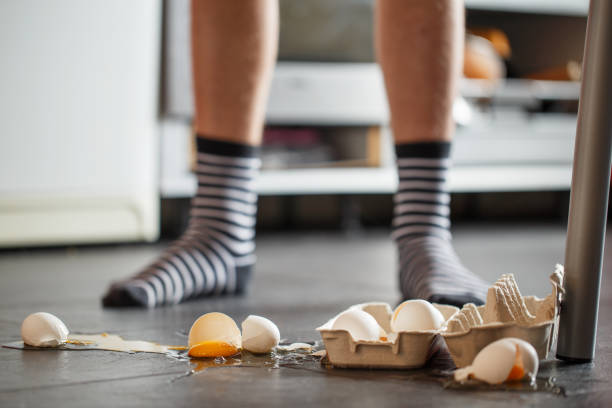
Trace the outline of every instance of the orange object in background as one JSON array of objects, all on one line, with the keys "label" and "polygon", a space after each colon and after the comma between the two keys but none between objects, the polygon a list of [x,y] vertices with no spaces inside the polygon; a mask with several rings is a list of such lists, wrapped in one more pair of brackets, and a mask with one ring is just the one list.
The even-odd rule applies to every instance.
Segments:
[{"label": "orange object in background", "polygon": [[484,38],[491,42],[495,50],[502,58],[506,59],[510,58],[512,52],[509,39],[505,33],[499,29],[493,28],[471,28],[466,31],[470,34]]},{"label": "orange object in background", "polygon": [[580,81],[582,68],[580,63],[576,61],[570,61],[563,65],[549,68],[525,76],[525,78],[537,80],[569,81]]},{"label": "orange object in background", "polygon": [[506,76],[506,70],[502,58],[497,52],[493,44],[488,40],[482,37],[467,34],[464,52],[464,63],[463,72],[465,77],[476,79],[483,79],[495,81],[502,79]]}]

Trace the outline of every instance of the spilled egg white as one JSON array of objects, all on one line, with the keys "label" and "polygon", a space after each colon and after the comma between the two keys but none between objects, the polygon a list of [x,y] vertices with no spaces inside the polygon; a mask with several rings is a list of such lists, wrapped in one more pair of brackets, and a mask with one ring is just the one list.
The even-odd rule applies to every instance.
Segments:
[{"label": "spilled egg white", "polygon": [[444,324],[445,320],[441,312],[433,306],[430,302],[420,299],[413,299],[404,302],[397,306],[392,316],[391,325],[392,331],[396,333],[410,331],[433,330],[438,330]]},{"label": "spilled egg white", "polygon": [[270,320],[260,316],[250,315],[241,323],[242,331],[242,348],[253,353],[269,353],[277,346],[280,340],[280,333],[278,327]]},{"label": "spilled egg white", "polygon": [[343,312],[336,317],[332,325],[332,330],[347,330],[349,333],[355,341],[378,341],[384,332],[371,314],[358,309],[350,309]]},{"label": "spilled egg white", "polygon": [[32,313],[23,320],[21,327],[21,335],[25,344],[37,347],[56,347],[66,343],[69,331],[65,324],[59,318],[52,314],[44,312]]},{"label": "spilled egg white", "polygon": [[492,384],[499,384],[508,381],[514,381],[526,379],[531,380],[536,376],[538,370],[539,362],[536,350],[531,344],[523,340],[516,338],[503,338],[488,345],[479,352],[473,361],[472,365],[456,370],[454,376],[457,381],[463,381],[469,378],[474,378]]},{"label": "spilled egg white", "polygon": [[237,353],[241,347],[241,334],[239,329],[234,320],[230,317],[222,313],[212,312],[200,316],[193,324],[190,330],[188,339],[189,355],[193,357],[225,357],[233,355]]}]

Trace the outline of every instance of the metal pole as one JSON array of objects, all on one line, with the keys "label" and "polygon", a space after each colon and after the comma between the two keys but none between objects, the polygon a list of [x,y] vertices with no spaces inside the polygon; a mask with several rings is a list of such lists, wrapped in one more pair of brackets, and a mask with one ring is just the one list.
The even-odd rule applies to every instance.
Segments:
[{"label": "metal pole", "polygon": [[557,358],[577,362],[589,362],[594,356],[600,284],[610,181],[612,137],[612,0],[591,0],[588,19],[583,63],[582,80],[574,158],[565,258],[565,295],[561,311],[557,350]]}]

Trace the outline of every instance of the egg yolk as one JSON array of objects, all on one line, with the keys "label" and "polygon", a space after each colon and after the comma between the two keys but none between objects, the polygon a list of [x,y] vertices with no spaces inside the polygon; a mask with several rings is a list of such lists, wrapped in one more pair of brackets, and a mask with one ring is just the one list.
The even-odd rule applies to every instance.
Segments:
[{"label": "egg yolk", "polygon": [[193,357],[226,357],[234,355],[238,353],[239,349],[235,346],[231,344],[225,342],[217,341],[203,341],[205,342],[198,343],[189,348],[188,354]]},{"label": "egg yolk", "polygon": [[517,345],[516,347],[515,362],[506,379],[506,381],[512,381],[521,380],[525,375],[525,373],[522,358],[521,358],[519,346]]}]

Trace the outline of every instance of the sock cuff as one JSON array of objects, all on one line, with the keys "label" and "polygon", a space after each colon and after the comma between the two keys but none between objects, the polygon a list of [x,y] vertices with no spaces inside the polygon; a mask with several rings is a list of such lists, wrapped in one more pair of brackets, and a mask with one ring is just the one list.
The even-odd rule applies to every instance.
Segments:
[{"label": "sock cuff", "polygon": [[419,142],[415,143],[411,143],[395,144],[396,157],[400,158],[449,158],[450,154],[451,144],[450,142]]},{"label": "sock cuff", "polygon": [[206,153],[223,156],[236,157],[245,157],[249,158],[254,157],[259,157],[260,151],[260,147],[232,142],[223,141],[211,139],[203,135],[196,134],[196,144],[198,153]]}]

